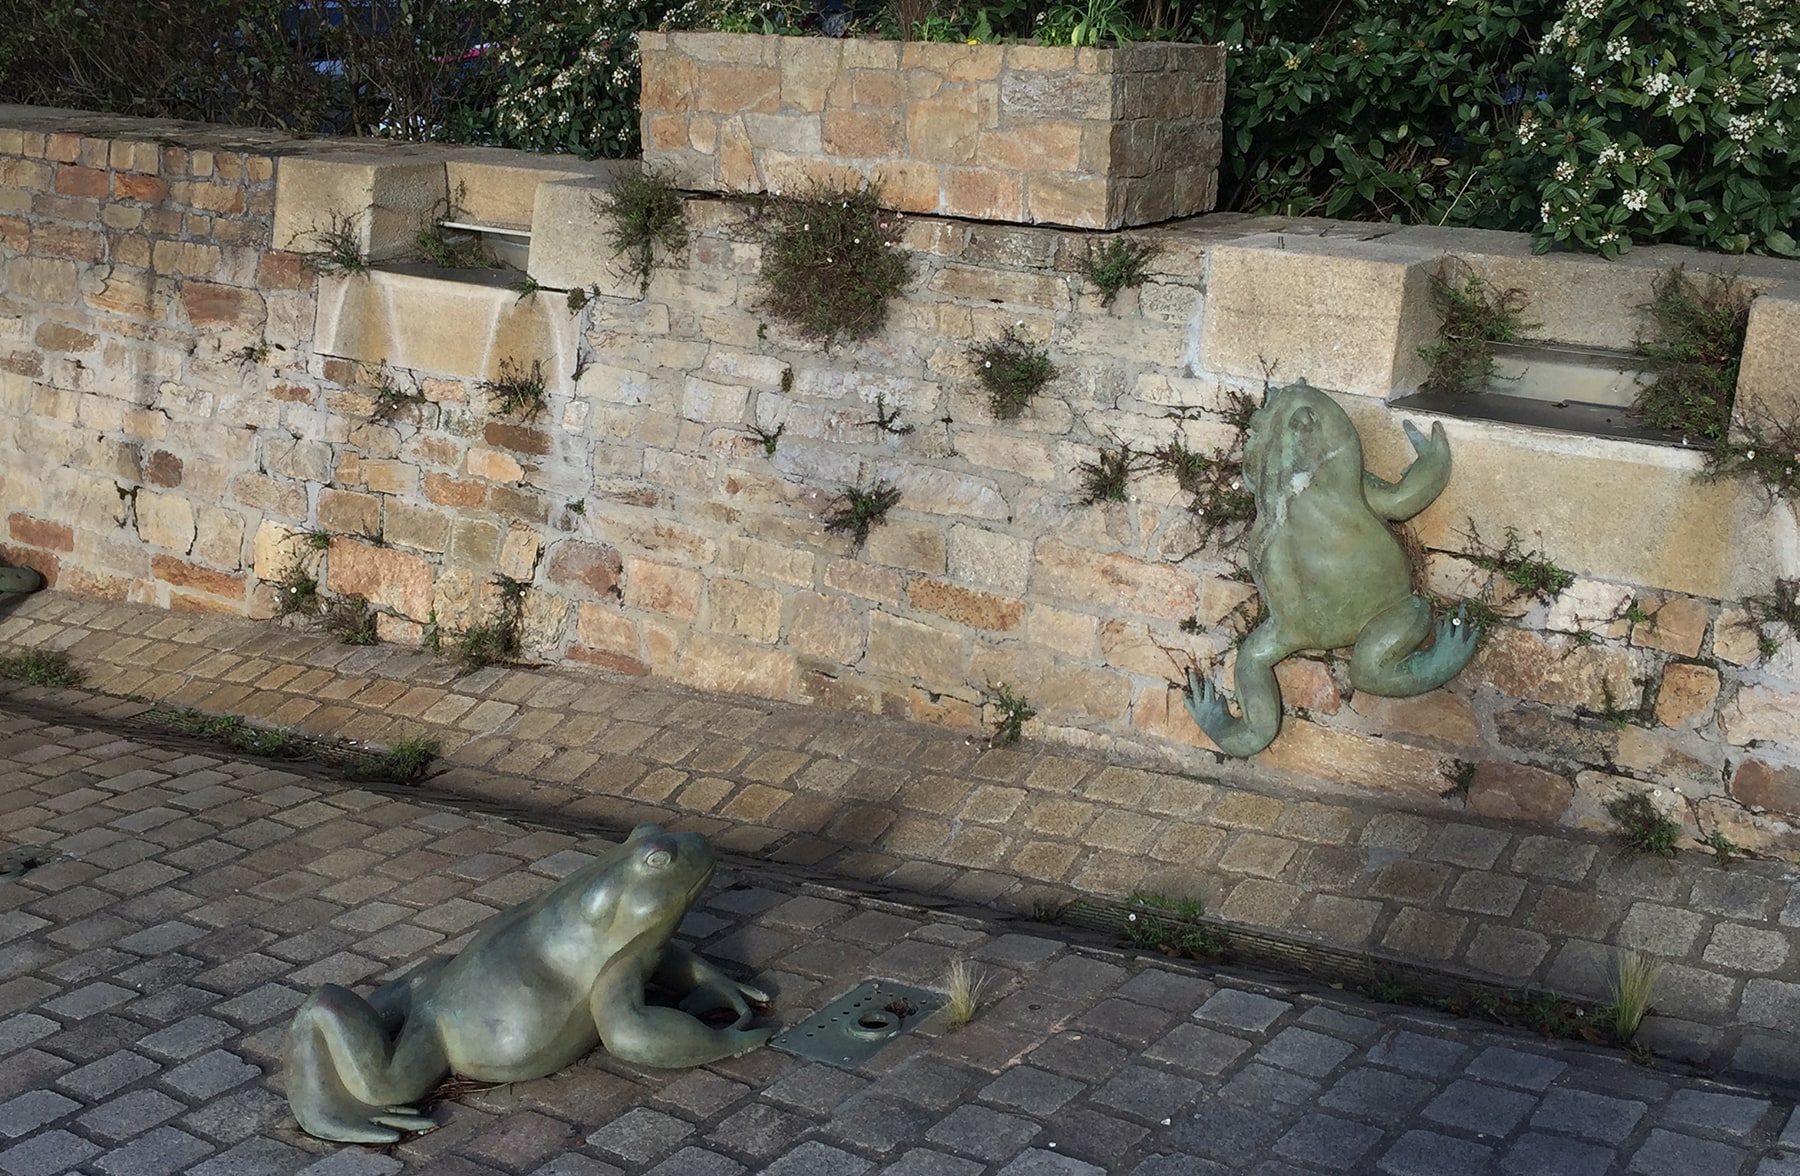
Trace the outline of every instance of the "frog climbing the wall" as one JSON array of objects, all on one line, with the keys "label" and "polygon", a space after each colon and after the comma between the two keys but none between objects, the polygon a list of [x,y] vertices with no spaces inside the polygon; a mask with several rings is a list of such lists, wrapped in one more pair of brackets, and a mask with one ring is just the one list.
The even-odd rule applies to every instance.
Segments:
[{"label": "frog climbing the wall", "polygon": [[[653,1067],[691,1067],[734,1056],[764,1044],[774,1028],[749,1029],[750,1002],[767,1002],[766,994],[732,979],[670,940],[678,924],[715,869],[713,855],[703,836],[641,825],[619,846],[545,893],[493,917],[460,954],[428,961],[362,998],[340,985],[323,985],[298,1010],[288,1035],[283,1066],[288,1098],[302,1129],[321,1138],[349,1142],[393,1142],[402,1130],[426,1131],[438,1125],[414,1106],[449,1073],[489,1082],[512,1082],[545,1076],[578,1060],[599,1042],[616,1058]],[[737,1018],[730,1026],[708,1026],[697,1015],[728,1008]],[[678,999],[679,1008],[646,1004],[649,983]]]},{"label": "frog climbing the wall", "polygon": [[1434,423],[1428,439],[1410,421],[1402,425],[1417,455],[1398,481],[1392,484],[1364,470],[1360,439],[1347,413],[1327,395],[1303,381],[1271,392],[1250,422],[1243,460],[1244,477],[1256,500],[1256,519],[1247,536],[1250,569],[1268,617],[1245,638],[1237,653],[1235,683],[1240,715],[1234,717],[1219,690],[1189,669],[1187,707],[1199,727],[1229,756],[1250,756],[1270,745],[1281,727],[1282,703],[1274,666],[1297,650],[1352,647],[1349,674],[1354,689],[1385,696],[1408,696],[1435,689],[1457,674],[1474,657],[1478,633],[1462,614],[1434,621],[1430,602],[1413,593],[1409,560],[1387,523],[1411,518],[1431,504],[1447,483],[1452,462],[1442,423]]}]

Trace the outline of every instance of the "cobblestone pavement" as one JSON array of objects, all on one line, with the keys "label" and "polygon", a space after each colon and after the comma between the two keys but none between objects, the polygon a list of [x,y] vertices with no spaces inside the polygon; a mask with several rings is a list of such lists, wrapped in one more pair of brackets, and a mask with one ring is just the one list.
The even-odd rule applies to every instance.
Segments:
[{"label": "cobblestone pavement", "polygon": [[[493,667],[465,674],[452,662],[391,645],[362,650],[274,624],[159,610],[47,591],[12,602],[0,621],[0,645],[68,651],[96,689],[375,743],[425,733],[443,741],[442,786],[624,829],[641,820],[681,820],[729,849],[831,875],[1018,911],[1081,894],[1121,897],[1139,889],[1204,901],[1210,914],[1287,937],[1594,999],[1604,999],[1618,949],[1636,949],[1663,962],[1656,1007],[1642,1034],[1658,1053],[1704,1063],[1716,1072],[1800,1084],[1800,872],[1787,862],[1750,861],[1724,871],[1696,852],[1673,861],[1629,857],[1605,834],[1485,821],[1435,799],[1282,792],[1278,781],[1217,782],[1040,745],[990,749],[963,733],[843,711],[716,694],[576,667]],[[0,684],[0,694],[89,707],[92,698]],[[102,699],[110,714],[135,709]]]},{"label": "cobblestone pavement", "polygon": [[805,1062],[772,1049],[686,1073],[643,1071],[596,1054],[554,1078],[496,1088],[439,1109],[447,1125],[387,1151],[326,1145],[296,1132],[274,1079],[284,1024],[309,989],[327,980],[363,986],[428,953],[455,949],[492,912],[540,892],[583,862],[603,841],[374,793],[321,775],[145,743],[83,723],[60,725],[0,709],[0,841],[46,845],[67,856],[0,885],[0,1171],[12,1176],[113,1176],[391,1173],[716,1176],[752,1171],[781,1176],[1038,1176],[1385,1173],[1395,1176],[1642,1174],[1800,1176],[1800,1124],[1791,1099],[1634,1065],[1619,1055],[1220,972],[1203,972],[811,884],[774,868],[728,864],[682,928],[703,953],[771,988],[786,1023],[868,977],[938,985],[953,960],[967,960],[988,982],[981,1015],[960,1033],[937,1033],[929,1022],[857,1071]]}]

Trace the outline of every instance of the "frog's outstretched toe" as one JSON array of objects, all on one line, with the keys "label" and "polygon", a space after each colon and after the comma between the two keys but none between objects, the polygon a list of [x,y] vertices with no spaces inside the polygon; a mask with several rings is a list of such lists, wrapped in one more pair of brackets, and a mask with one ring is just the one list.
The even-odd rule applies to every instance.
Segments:
[{"label": "frog's outstretched toe", "polygon": [[1191,666],[1187,671],[1188,687],[1184,701],[1188,711],[1200,729],[1216,742],[1221,734],[1232,727],[1234,720],[1224,696],[1210,680],[1202,680]]}]

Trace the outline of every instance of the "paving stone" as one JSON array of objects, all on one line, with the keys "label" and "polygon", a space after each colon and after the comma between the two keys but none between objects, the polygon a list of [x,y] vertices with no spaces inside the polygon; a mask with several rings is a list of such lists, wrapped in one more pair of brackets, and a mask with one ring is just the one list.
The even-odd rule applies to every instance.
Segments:
[{"label": "paving stone", "polygon": [[1461,1064],[1470,1052],[1466,1046],[1453,1040],[1421,1034],[1408,1030],[1398,1030],[1385,1037],[1368,1051],[1367,1057],[1370,1062],[1417,1074],[1430,1075],[1444,1074]]},{"label": "paving stone", "polygon": [[1398,1123],[1408,1120],[1436,1089],[1431,1082],[1378,1068],[1365,1066],[1350,1071],[1341,1077],[1319,1100],[1323,1106],[1383,1122]]},{"label": "paving stone", "polygon": [[121,1149],[111,1152],[95,1161],[94,1166],[112,1176],[164,1176],[183,1168],[214,1151],[210,1144],[172,1127],[159,1127],[142,1135]]},{"label": "paving stone", "polygon": [[873,1168],[873,1164],[853,1154],[815,1140],[804,1142],[763,1169],[764,1176],[861,1176]]},{"label": "paving stone", "polygon": [[260,1069],[243,1061],[234,1054],[221,1050],[214,1050],[171,1070],[162,1081],[191,1100],[205,1100],[261,1075]]},{"label": "paving stone", "polygon": [[1548,1091],[1531,1121],[1532,1126],[1561,1132],[1616,1145],[1624,1141],[1631,1133],[1647,1109],[1644,1103],[1580,1090],[1557,1088]]},{"label": "paving stone", "polygon": [[645,1163],[658,1158],[693,1133],[694,1127],[687,1122],[657,1111],[641,1107],[635,1108],[591,1133],[587,1138],[588,1145],[635,1163]]},{"label": "paving stone", "polygon": [[18,1096],[0,1105],[0,1135],[15,1140],[81,1108],[81,1103],[47,1090],[33,1090]]},{"label": "paving stone", "polygon": [[1457,1080],[1443,1090],[1423,1110],[1422,1115],[1430,1120],[1484,1136],[1506,1136],[1531,1111],[1536,1101],[1531,1095],[1466,1080]]},{"label": "paving stone", "polygon": [[351,1149],[343,1149],[302,1169],[296,1176],[390,1176],[403,1170],[405,1165],[393,1156]]},{"label": "paving stone", "polygon": [[707,1141],[745,1155],[760,1158],[776,1155],[812,1127],[812,1123],[802,1117],[759,1102],[750,1104],[727,1117],[707,1136]]},{"label": "paving stone", "polygon": [[1281,1031],[1257,1052],[1258,1061],[1316,1078],[1323,1078],[1355,1051],[1355,1047],[1337,1038],[1300,1027],[1289,1027]]},{"label": "paving stone", "polygon": [[306,1153],[275,1139],[250,1139],[188,1169],[186,1176],[283,1176],[304,1166]]},{"label": "paving stone", "polygon": [[1199,978],[1158,968],[1147,968],[1133,976],[1118,988],[1117,995],[1126,999],[1152,1005],[1166,1010],[1186,1013],[1197,1006],[1215,991],[1215,985]]},{"label": "paving stone", "polygon": [[39,1133],[21,1143],[0,1151],[0,1170],[12,1176],[54,1176],[84,1162],[101,1151],[100,1147],[65,1130],[58,1129]]},{"label": "paving stone", "polygon": [[1483,1145],[1428,1131],[1414,1130],[1406,1133],[1380,1157],[1376,1170],[1395,1176],[1475,1176],[1486,1171],[1492,1155],[1492,1149]]},{"label": "paving stone", "polygon": [[1193,1014],[1197,1019],[1231,1027],[1257,1032],[1265,1030],[1293,1008],[1291,1003],[1237,989],[1223,988],[1206,1000]]},{"label": "paving stone", "polygon": [[1258,1105],[1274,1102],[1297,1104],[1310,1103],[1316,1100],[1323,1087],[1320,1083],[1293,1073],[1253,1061],[1239,1070],[1235,1076],[1220,1089],[1220,1097],[1248,1105]]},{"label": "paving stone", "polygon": [[787,1075],[767,1089],[765,1096],[774,1101],[795,1107],[817,1116],[825,1116],[868,1086],[869,1080],[837,1068],[816,1063],[811,1063]]},{"label": "paving stone", "polygon": [[1543,1055],[1504,1046],[1489,1046],[1469,1064],[1465,1072],[1473,1077],[1504,1085],[1539,1091],[1546,1089],[1556,1078],[1568,1068],[1566,1063]]},{"label": "paving stone", "polygon": [[126,1093],[79,1116],[76,1120],[84,1130],[103,1139],[121,1141],[132,1137],[186,1110],[184,1105],[162,1093],[151,1090],[138,1090]]},{"label": "paving stone", "polygon": [[1702,1139],[1657,1128],[1653,1130],[1632,1158],[1627,1171],[1652,1176],[1692,1176],[1696,1173],[1727,1173],[1737,1171],[1748,1157],[1746,1150],[1719,1142]]},{"label": "paving stone", "polygon": [[1029,1060],[1035,1065],[1092,1082],[1102,1080],[1117,1070],[1131,1054],[1125,1048],[1093,1035],[1069,1033],[1059,1033],[1030,1052]]},{"label": "paving stone", "polygon": [[1744,1135],[1755,1129],[1771,1108],[1770,1099],[1689,1088],[1676,1091],[1661,1110],[1660,1120],[1673,1125],[1686,1125]]},{"label": "paving stone", "polygon": [[826,1139],[865,1151],[888,1153],[917,1138],[937,1119],[935,1113],[909,1103],[864,1094],[846,1103],[820,1131]]},{"label": "paving stone", "polygon": [[1149,1156],[1130,1171],[1129,1176],[1232,1176],[1233,1169],[1221,1164],[1186,1154],[1174,1153]]},{"label": "paving stone", "polygon": [[1610,1148],[1557,1136],[1528,1132],[1518,1139],[1502,1159],[1499,1169],[1504,1176],[1605,1176],[1617,1158],[1617,1153]]},{"label": "paving stone", "polygon": [[1381,1130],[1355,1121],[1322,1114],[1308,1114],[1274,1142],[1274,1152],[1300,1162],[1341,1171],[1353,1170],[1382,1137]]},{"label": "paving stone", "polygon": [[1001,1077],[980,1090],[979,1097],[986,1101],[1021,1110],[1026,1114],[1042,1118],[1049,1116],[1085,1089],[1082,1083],[1030,1066],[1019,1066],[1005,1072]]},{"label": "paving stone", "polygon": [[1283,1117],[1268,1107],[1239,1106],[1228,1103],[1210,1102],[1205,1109],[1185,1117],[1172,1125],[1168,1142],[1181,1151],[1227,1162],[1235,1167],[1246,1166],[1264,1151],[1282,1131],[1285,1125]]},{"label": "paving stone", "polygon": [[991,1163],[1010,1157],[1039,1134],[1039,1125],[1029,1120],[977,1106],[962,1106],[954,1110],[925,1133],[926,1140],[956,1152],[983,1159]]},{"label": "paving stone", "polygon": [[882,1171],[881,1176],[980,1176],[984,1169],[984,1164],[924,1148],[914,1148]]},{"label": "paving stone", "polygon": [[998,1171],[997,1176],[1106,1176],[1105,1169],[1056,1152],[1043,1149],[1031,1149],[1022,1153]]},{"label": "paving stone", "polygon": [[1253,1046],[1246,1040],[1197,1025],[1182,1024],[1144,1051],[1143,1057],[1147,1060],[1164,1062],[1182,1069],[1205,1074],[1220,1074]]},{"label": "paving stone", "polygon": [[689,1145],[649,1170],[646,1176],[737,1176],[747,1170],[744,1165],[724,1155]]}]

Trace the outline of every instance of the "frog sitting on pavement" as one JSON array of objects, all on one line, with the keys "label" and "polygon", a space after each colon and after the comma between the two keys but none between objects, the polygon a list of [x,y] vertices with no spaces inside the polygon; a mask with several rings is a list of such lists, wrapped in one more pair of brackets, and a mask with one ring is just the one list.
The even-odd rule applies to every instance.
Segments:
[{"label": "frog sitting on pavement", "polygon": [[[288,1098],[302,1129],[320,1138],[349,1142],[390,1142],[403,1130],[424,1131],[438,1125],[414,1106],[450,1072],[482,1081],[512,1082],[545,1076],[577,1061],[599,1042],[621,1060],[658,1067],[690,1067],[741,1054],[767,1042],[774,1028],[747,1029],[751,1002],[767,1003],[764,992],[731,980],[670,938],[714,870],[713,852],[700,834],[667,832],[649,823],[636,828],[621,846],[577,871],[549,892],[494,916],[459,955],[429,960],[377,989],[366,1001],[342,986],[325,984],[302,1005],[290,1027],[283,1060]],[[651,983],[680,999],[679,1009],[647,1005],[644,990]],[[728,1027],[709,1027],[696,1014],[730,1008],[737,1017]]]},{"label": "frog sitting on pavement", "polygon": [[1199,727],[1229,756],[1250,756],[1269,746],[1281,728],[1281,697],[1274,664],[1298,650],[1352,647],[1350,677],[1353,688],[1382,696],[1409,696],[1435,689],[1458,673],[1475,655],[1478,633],[1462,614],[1433,621],[1431,603],[1412,592],[1411,564],[1387,523],[1412,518],[1432,503],[1449,480],[1451,452],[1441,423],[1434,423],[1428,439],[1409,421],[1402,425],[1418,456],[1395,484],[1364,471],[1360,439],[1348,415],[1331,397],[1303,382],[1271,391],[1250,422],[1243,460],[1244,477],[1256,500],[1256,519],[1248,534],[1249,567],[1269,617],[1247,636],[1237,652],[1235,682],[1241,717],[1234,717],[1218,689],[1189,669],[1187,707]]}]

